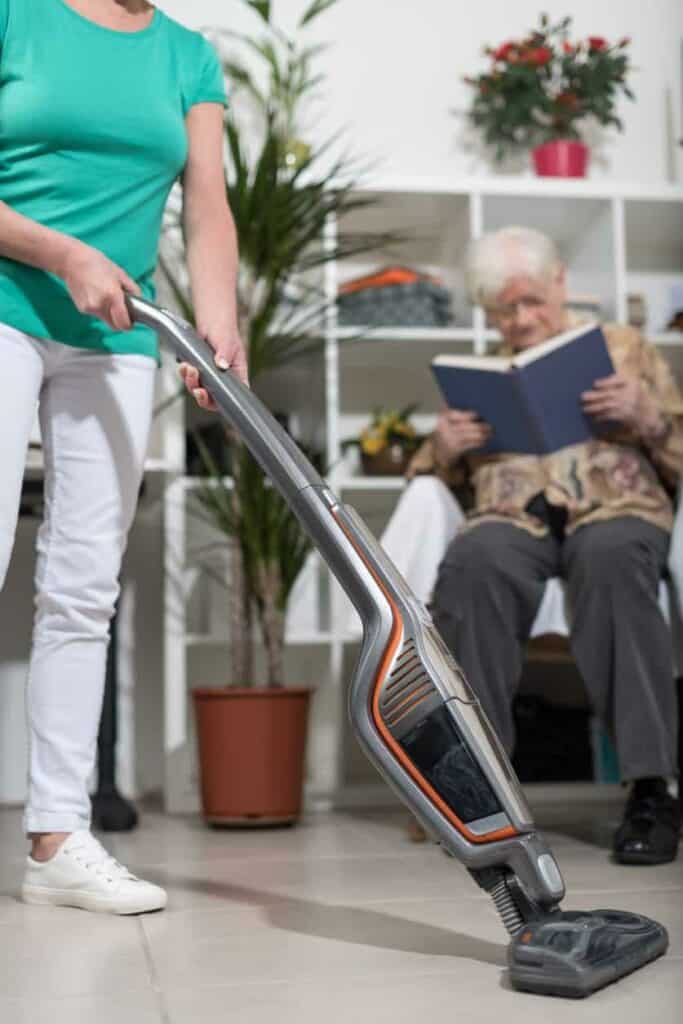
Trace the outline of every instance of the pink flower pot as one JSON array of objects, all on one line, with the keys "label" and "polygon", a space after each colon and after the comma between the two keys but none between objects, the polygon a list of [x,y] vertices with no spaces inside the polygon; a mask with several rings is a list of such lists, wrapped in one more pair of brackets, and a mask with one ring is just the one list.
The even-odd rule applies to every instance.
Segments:
[{"label": "pink flower pot", "polygon": [[578,177],[585,177],[590,153],[587,146],[578,140],[554,140],[533,148],[532,154],[535,170],[538,176]]}]

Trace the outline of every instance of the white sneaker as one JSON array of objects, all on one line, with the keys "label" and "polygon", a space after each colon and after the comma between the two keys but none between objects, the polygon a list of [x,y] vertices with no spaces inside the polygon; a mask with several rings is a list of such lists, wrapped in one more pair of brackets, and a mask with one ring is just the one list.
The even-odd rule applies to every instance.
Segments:
[{"label": "white sneaker", "polygon": [[45,862],[38,862],[29,856],[21,892],[22,899],[25,903],[76,907],[88,910],[118,914],[135,914],[164,909],[167,901],[166,892],[160,887],[137,878],[111,856],[90,832],[83,830],[70,834],[52,858]]}]

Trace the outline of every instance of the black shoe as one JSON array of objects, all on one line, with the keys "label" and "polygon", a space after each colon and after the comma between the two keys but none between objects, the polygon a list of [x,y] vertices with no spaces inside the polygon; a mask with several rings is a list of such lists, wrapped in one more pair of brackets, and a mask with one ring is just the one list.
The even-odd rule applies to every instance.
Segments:
[{"label": "black shoe", "polygon": [[663,864],[675,860],[678,852],[679,835],[681,824],[681,813],[679,801],[664,791],[642,794],[636,786],[628,799],[622,824],[615,833],[613,843],[615,861],[624,864],[647,865]]}]

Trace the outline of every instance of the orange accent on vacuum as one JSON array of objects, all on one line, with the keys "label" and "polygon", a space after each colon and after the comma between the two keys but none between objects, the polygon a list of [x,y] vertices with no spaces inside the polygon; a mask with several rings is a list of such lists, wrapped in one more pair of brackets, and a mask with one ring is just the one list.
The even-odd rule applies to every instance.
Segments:
[{"label": "orange accent on vacuum", "polygon": [[403,626],[399,610],[380,578],[338,516],[331,510],[332,514],[377,583],[391,607],[392,615],[392,628],[389,640],[373,684],[372,697],[372,715],[374,723],[389,748],[404,768],[430,800],[461,834],[470,842],[480,844],[508,838],[519,834],[511,825],[483,835],[474,834],[457,816],[417,769],[388,730],[382,716],[379,706],[379,700],[382,683],[392,662],[403,633]]}]

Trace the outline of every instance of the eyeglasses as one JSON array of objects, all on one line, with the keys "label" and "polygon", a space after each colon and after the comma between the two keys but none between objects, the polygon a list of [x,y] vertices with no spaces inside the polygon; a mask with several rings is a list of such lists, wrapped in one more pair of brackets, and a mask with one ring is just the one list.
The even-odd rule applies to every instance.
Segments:
[{"label": "eyeglasses", "polygon": [[543,307],[548,304],[546,300],[537,296],[525,296],[515,302],[492,306],[485,306],[487,314],[500,320],[509,320],[517,316],[519,307],[528,310],[535,310]]}]

